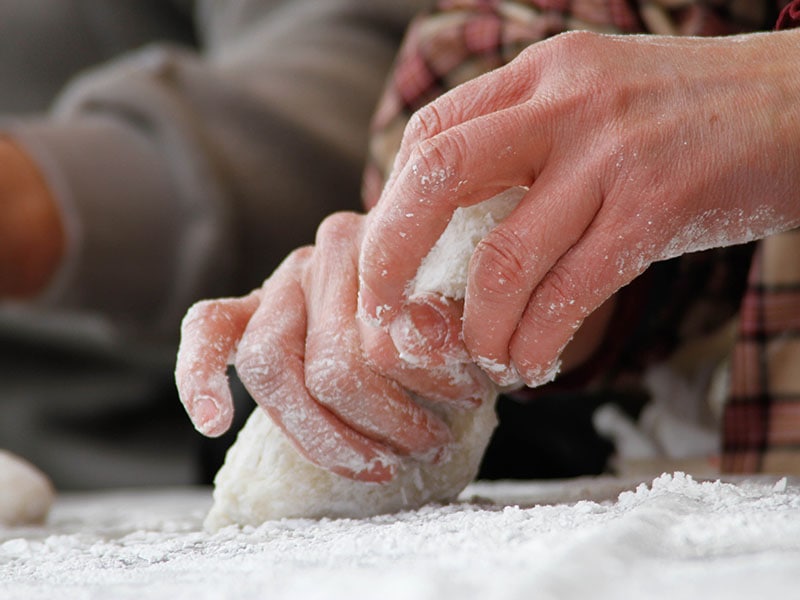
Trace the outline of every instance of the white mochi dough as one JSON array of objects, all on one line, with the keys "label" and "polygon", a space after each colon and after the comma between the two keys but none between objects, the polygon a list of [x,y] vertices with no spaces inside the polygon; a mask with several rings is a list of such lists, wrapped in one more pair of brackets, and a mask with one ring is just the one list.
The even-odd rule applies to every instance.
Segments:
[{"label": "white mochi dough", "polygon": [[395,478],[384,484],[354,481],[322,469],[301,456],[281,431],[261,409],[254,410],[228,453],[224,464],[215,478],[214,504],[205,521],[206,528],[212,531],[231,524],[258,526],[265,521],[281,518],[358,518],[416,508],[433,501],[453,500],[475,476],[484,451],[496,423],[493,398],[474,412],[455,410],[443,415],[451,426],[455,440],[440,463],[435,465],[411,459],[402,460]]},{"label": "white mochi dough", "polygon": [[[394,479],[384,484],[355,481],[324,470],[305,459],[262,410],[256,408],[240,432],[215,479],[214,503],[205,521],[205,527],[213,531],[229,525],[258,525],[266,521],[283,518],[356,518],[417,508],[429,502],[452,501],[476,475],[484,452],[497,423],[494,407],[497,394],[494,390],[478,409],[466,410],[439,404],[432,408],[450,425],[454,439],[444,457],[435,464],[408,458],[403,460]],[[513,210],[524,192],[524,188],[514,188],[474,207],[457,210],[439,241],[423,262],[417,274],[413,288],[415,292],[432,291],[457,299],[464,296],[468,263],[477,243],[494,227]]]},{"label": "white mochi dough", "polygon": [[528,189],[522,186],[511,188],[500,194],[476,205],[457,209],[447,227],[437,242],[423,260],[417,273],[412,288],[412,295],[427,292],[436,292],[453,299],[463,299],[466,289],[469,261],[478,243],[494,228],[512,212]]},{"label": "white mochi dough", "polygon": [[0,525],[12,526],[43,523],[46,518],[54,499],[54,490],[48,478],[40,471],[28,462],[7,451],[0,450]]}]

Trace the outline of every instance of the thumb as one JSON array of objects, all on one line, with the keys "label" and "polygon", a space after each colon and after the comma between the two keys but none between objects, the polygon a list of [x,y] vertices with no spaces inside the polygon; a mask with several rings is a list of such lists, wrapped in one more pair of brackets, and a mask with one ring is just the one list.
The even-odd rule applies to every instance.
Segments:
[{"label": "thumb", "polygon": [[390,326],[389,333],[401,359],[414,366],[427,367],[439,366],[465,362],[469,360],[469,355],[464,344],[461,329],[461,319],[463,312],[463,301],[452,300],[434,293],[415,296],[405,306]]}]

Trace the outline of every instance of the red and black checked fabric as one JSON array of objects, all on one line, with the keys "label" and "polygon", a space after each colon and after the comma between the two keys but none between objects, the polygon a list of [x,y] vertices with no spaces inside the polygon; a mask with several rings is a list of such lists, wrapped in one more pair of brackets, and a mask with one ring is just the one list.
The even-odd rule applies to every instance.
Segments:
[{"label": "red and black checked fabric", "polygon": [[777,20],[775,27],[776,30],[783,30],[797,27],[800,23],[800,0],[791,0],[781,11]]},{"label": "red and black checked fabric", "polygon": [[[732,358],[730,387],[723,419],[722,469],[727,472],[742,473],[759,472],[800,473],[800,231],[796,230],[772,236],[761,241],[752,261],[748,284],[741,305],[738,334]],[[800,26],[800,0],[793,0],[781,10],[775,26],[778,30]]]},{"label": "red and black checked fabric", "polygon": [[[712,332],[739,313],[739,333],[731,359],[729,394],[722,421],[723,445],[722,467],[729,472],[800,471],[800,271],[800,235],[789,233],[762,241],[753,256],[753,245],[692,254],[655,266],[621,293],[615,331],[625,331],[625,343],[610,341],[599,356],[572,379],[595,386],[629,386],[652,363],[663,359],[686,343]],[[404,129],[412,113],[454,86],[511,61],[524,47],[563,31],[582,29],[611,33],[646,33],[676,35],[720,35],[770,29],[780,8],[765,0],[465,0],[440,0],[430,12],[419,17],[411,26],[374,117],[369,159],[364,177],[364,199],[368,208],[375,204],[388,175]],[[784,25],[798,22],[800,0],[794,0],[779,16]],[[541,390],[529,390],[530,397]]]},{"label": "red and black checked fabric", "polygon": [[729,472],[797,472],[800,459],[800,231],[795,230],[761,240],[753,259],[748,284],[741,306],[738,335],[732,358],[732,373],[729,396],[724,415],[723,430],[723,469]]}]

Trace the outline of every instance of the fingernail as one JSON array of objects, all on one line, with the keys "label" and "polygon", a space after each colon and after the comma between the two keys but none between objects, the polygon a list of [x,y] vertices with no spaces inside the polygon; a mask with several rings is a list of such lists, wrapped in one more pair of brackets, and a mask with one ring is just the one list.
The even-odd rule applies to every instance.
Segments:
[{"label": "fingernail", "polygon": [[448,337],[448,322],[442,313],[429,304],[414,303],[408,305],[405,309],[391,324],[389,330],[390,335],[402,359],[411,364],[417,365],[428,363],[434,353],[446,344]]},{"label": "fingernail", "polygon": [[377,303],[375,295],[362,283],[358,293],[358,318],[371,326],[378,327],[385,325],[386,317],[391,308],[389,305],[381,305]]},{"label": "fingernail", "polygon": [[222,412],[219,405],[215,399],[208,395],[199,395],[194,400],[192,407],[192,420],[197,430],[205,435],[212,435],[220,423],[222,418]]},{"label": "fingernail", "polygon": [[557,359],[548,365],[540,365],[519,367],[519,370],[526,385],[530,387],[538,387],[554,381],[561,368],[561,360]]},{"label": "fingernail", "polygon": [[495,359],[491,359],[486,357],[476,357],[475,362],[489,377],[493,381],[503,389],[516,387],[523,383],[521,375],[513,365],[507,365],[499,362]]}]

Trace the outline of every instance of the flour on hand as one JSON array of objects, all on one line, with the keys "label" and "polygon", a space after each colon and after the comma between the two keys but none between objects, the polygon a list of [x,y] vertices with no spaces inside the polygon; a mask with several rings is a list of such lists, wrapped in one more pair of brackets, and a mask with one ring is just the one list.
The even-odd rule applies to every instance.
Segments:
[{"label": "flour on hand", "polygon": [[0,450],[0,525],[12,526],[43,523],[46,518],[54,499],[54,490],[48,478],[35,467],[26,461],[7,451]]},{"label": "flour on hand", "polygon": [[[491,390],[478,409],[467,410],[443,404],[429,405],[451,428],[453,439],[444,458],[433,464],[409,458],[403,459],[394,478],[383,484],[351,480],[318,467],[302,456],[262,409],[255,409],[226,456],[225,462],[215,478],[214,503],[205,521],[206,529],[215,530],[228,525],[258,525],[268,520],[283,518],[356,518],[417,508],[427,503],[453,500],[476,475],[484,452],[497,422],[494,409],[497,392]],[[524,192],[523,188],[514,188],[476,206],[457,210],[439,241],[422,263],[413,284],[413,293],[436,292],[455,299],[463,298],[466,285],[468,262],[478,242],[514,209]]]}]

